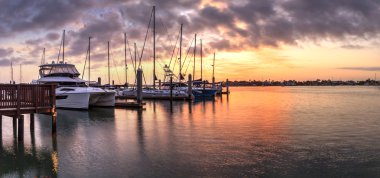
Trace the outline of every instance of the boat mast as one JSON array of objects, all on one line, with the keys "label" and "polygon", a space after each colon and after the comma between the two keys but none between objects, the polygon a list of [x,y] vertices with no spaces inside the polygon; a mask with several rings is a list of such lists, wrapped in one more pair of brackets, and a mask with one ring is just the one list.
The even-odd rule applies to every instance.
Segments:
[{"label": "boat mast", "polygon": [[63,37],[62,42],[63,46],[62,44],[63,50],[62,56],[63,58],[63,63],[64,61],[64,56],[65,42],[65,29],[63,32]]},{"label": "boat mast", "polygon": [[156,33],[155,29],[156,31],[155,16],[155,6],[153,6],[153,88],[155,89],[156,76],[155,72],[156,68],[155,64],[156,60],[156,53],[155,49],[156,41]]},{"label": "boat mast", "polygon": [[108,40],[108,78],[109,86],[111,86],[110,77],[110,54],[109,56],[110,52],[109,54],[109,48],[110,44]]},{"label": "boat mast", "polygon": [[124,52],[125,62],[124,60],[125,64],[125,82],[126,80],[125,84],[127,85],[128,83],[128,79],[127,68],[128,70],[127,61],[127,57],[126,59],[127,51],[127,40],[126,33],[124,33],[124,40],[125,48]]},{"label": "boat mast", "polygon": [[91,70],[90,65],[90,54],[91,50],[90,46],[91,48],[90,44],[91,36],[89,37],[88,46],[88,77],[89,75],[88,80],[90,86],[91,77],[90,79],[90,68]]},{"label": "boat mast", "polygon": [[200,39],[200,45],[201,51],[200,49],[201,59],[201,82],[203,79],[203,61],[202,56],[203,58],[202,45],[202,39]]},{"label": "boat mast", "polygon": [[181,24],[180,31],[180,45],[179,60],[179,83],[182,79],[182,72],[181,74],[182,70],[182,61],[181,63],[182,57],[182,36],[183,24]]},{"label": "boat mast", "polygon": [[193,82],[195,79],[195,66],[196,52],[196,48],[197,34],[195,34],[195,38],[194,53],[194,57],[193,72]]},{"label": "boat mast", "polygon": [[22,81],[22,64],[20,64],[20,77],[19,75],[20,80],[19,82],[21,85]]},{"label": "boat mast", "polygon": [[214,51],[213,66],[212,64],[213,68],[212,77],[212,82],[213,88],[215,85],[215,74],[214,76],[215,72],[214,74],[215,64],[215,53]]}]

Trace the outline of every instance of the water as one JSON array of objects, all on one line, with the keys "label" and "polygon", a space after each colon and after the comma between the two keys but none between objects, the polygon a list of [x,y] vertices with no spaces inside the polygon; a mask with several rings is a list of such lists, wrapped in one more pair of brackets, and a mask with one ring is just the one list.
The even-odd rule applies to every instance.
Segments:
[{"label": "water", "polygon": [[0,164],[0,177],[11,177],[42,177],[46,176],[59,177],[380,177],[380,89],[375,87],[249,87],[246,88],[233,88],[230,96],[217,97],[213,100],[204,100],[191,103],[185,102],[174,102],[171,110],[169,101],[147,102],[145,111],[118,109],[93,109],[89,111],[80,111],[58,110],[58,134],[56,140],[51,137],[51,122],[48,116],[38,115],[35,120],[36,128],[34,135],[29,132],[29,120],[26,116],[24,144],[15,142],[12,129],[12,119],[3,117],[3,128]]}]

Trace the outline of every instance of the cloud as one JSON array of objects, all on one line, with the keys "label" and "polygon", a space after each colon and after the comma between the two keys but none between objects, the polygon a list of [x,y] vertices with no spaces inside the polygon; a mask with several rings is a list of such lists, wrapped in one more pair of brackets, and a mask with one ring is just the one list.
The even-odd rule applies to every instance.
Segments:
[{"label": "cloud", "polygon": [[342,67],[340,68],[336,68],[338,69],[347,70],[351,70],[366,71],[380,71],[380,67]]},{"label": "cloud", "polygon": [[12,48],[8,48],[6,49],[0,48],[0,59],[2,57],[6,57],[12,54],[14,51]]},{"label": "cloud", "polygon": [[36,64],[36,61],[30,60],[26,58],[20,57],[11,57],[9,58],[4,58],[0,59],[0,66],[10,66],[12,61],[13,63],[13,65],[18,64],[22,64],[27,65]]},{"label": "cloud", "polygon": [[[141,49],[151,12],[152,5],[156,5],[157,49],[157,55],[163,58],[170,54],[178,33],[180,23],[184,23],[184,44],[192,39],[194,32],[207,39],[204,44],[204,50],[237,51],[270,46],[276,48],[284,44],[289,45],[297,45],[301,41],[311,41],[332,40],[350,44],[348,39],[372,39],[380,36],[380,1],[376,0],[286,0],[241,0],[237,1],[215,0],[206,4],[200,0],[183,0],[179,1],[165,0],[130,0],[126,1],[116,0],[109,1],[101,0],[88,1],[84,0],[67,0],[57,1],[37,0],[33,1],[21,0],[1,2],[0,11],[0,39],[12,38],[19,34],[27,34],[30,38],[24,40],[30,57],[39,57],[43,48],[59,48],[61,33],[62,29],[67,29],[66,47],[67,57],[78,59],[86,54],[88,43],[88,36],[92,36],[92,51],[93,55],[105,53],[107,41],[111,41],[112,47],[121,47],[123,43],[123,33],[126,32],[131,46],[135,41]],[[4,49],[13,49],[2,47],[0,51],[0,57],[11,56],[15,54]],[[351,49],[362,49],[361,45],[343,45],[342,48]],[[151,48],[151,32],[149,33],[146,48]],[[151,54],[146,54],[146,59]]]},{"label": "cloud", "polygon": [[341,48],[348,49],[362,49],[366,47],[359,45],[346,44],[348,45],[342,45]]}]

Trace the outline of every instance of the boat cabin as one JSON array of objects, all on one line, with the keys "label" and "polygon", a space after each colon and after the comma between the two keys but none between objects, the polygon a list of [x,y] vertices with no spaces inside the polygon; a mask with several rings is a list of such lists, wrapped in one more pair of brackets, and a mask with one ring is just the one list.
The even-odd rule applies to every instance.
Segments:
[{"label": "boat cabin", "polygon": [[39,73],[41,78],[46,77],[67,77],[74,78],[79,76],[80,74],[77,70],[75,66],[75,65],[61,62],[57,63],[52,62],[51,64],[46,64],[40,65]]}]

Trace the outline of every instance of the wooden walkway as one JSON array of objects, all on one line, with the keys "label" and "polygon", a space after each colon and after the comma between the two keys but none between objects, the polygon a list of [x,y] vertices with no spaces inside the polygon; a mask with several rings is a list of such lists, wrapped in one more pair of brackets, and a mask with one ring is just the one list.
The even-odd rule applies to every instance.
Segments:
[{"label": "wooden walkway", "polygon": [[24,114],[30,114],[30,128],[34,133],[34,114],[38,113],[43,114],[47,114],[52,116],[52,132],[55,136],[56,130],[56,113],[55,106],[56,102],[55,97],[55,90],[56,86],[54,85],[25,84],[0,84],[0,135],[2,131],[2,122],[3,116],[7,116],[13,118],[13,129],[18,129],[18,140],[21,141],[23,140],[24,120]]}]

